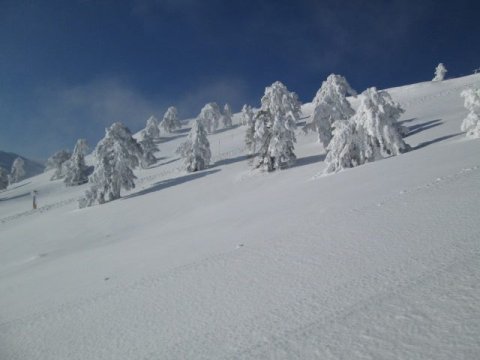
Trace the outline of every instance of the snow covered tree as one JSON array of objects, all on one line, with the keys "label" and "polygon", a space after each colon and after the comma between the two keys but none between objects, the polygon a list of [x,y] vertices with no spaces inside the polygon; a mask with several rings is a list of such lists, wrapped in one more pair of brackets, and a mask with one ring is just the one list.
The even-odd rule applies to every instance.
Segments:
[{"label": "snow covered tree", "polygon": [[156,141],[160,139],[160,134],[159,125],[158,121],[155,116],[152,115],[147,121],[146,124],[144,131],[152,141]]},{"label": "snow covered tree", "polygon": [[203,123],[200,119],[194,120],[194,122],[187,139],[177,150],[184,160],[184,164],[187,171],[192,172],[204,169],[209,165],[211,157],[210,146],[205,128]]},{"label": "snow covered tree", "polygon": [[378,91],[374,88],[368,88],[362,95],[360,105],[354,116],[347,121],[335,121],[334,126],[333,137],[327,148],[328,152],[325,161],[327,165],[325,172],[335,172],[390,156],[394,156],[408,151],[410,147],[404,142],[398,130],[397,121],[404,111],[398,103],[394,102],[387,91]]},{"label": "snow covered tree", "polygon": [[9,176],[9,182],[12,184],[17,182],[23,179],[26,174],[24,167],[25,163],[23,159],[19,157],[17,157],[14,161],[11,168],[11,172]]},{"label": "snow covered tree", "polygon": [[467,110],[469,110],[469,114],[467,116],[463,121],[461,125],[461,130],[466,132],[466,136],[474,138],[480,138],[480,89],[475,89],[472,88],[462,91],[461,95],[464,99],[464,105]]},{"label": "snow covered tree", "polygon": [[327,78],[323,83],[312,102],[315,106],[311,121],[304,127],[304,131],[312,130],[317,132],[319,137],[319,142],[326,148],[332,137],[332,123],[338,120],[346,120],[353,116],[354,111],[346,98],[349,95],[356,96],[356,92],[351,87],[345,78],[339,75],[331,74]]},{"label": "snow covered tree", "polygon": [[143,155],[141,160],[141,164],[143,168],[147,168],[149,166],[153,164],[157,161],[155,154],[158,150],[158,148],[155,143],[153,138],[144,130],[141,133],[141,139],[139,143],[141,147]]},{"label": "snow covered tree", "polygon": [[120,198],[121,189],[129,190],[135,187],[134,181],[136,178],[132,170],[138,166],[143,155],[141,148],[137,141],[133,138],[129,129],[120,122],[116,122],[106,129],[106,135],[97,145],[95,151],[95,170],[88,180],[92,185],[80,202],[80,207],[90,206],[96,203],[100,204]]},{"label": "snow covered tree", "polygon": [[86,139],[78,139],[74,148],[74,150],[70,159],[64,163],[65,173],[64,183],[68,186],[75,186],[83,184],[88,182],[88,172],[89,168],[85,163],[85,156],[88,151],[88,145]]},{"label": "snow covered tree", "polygon": [[227,102],[224,106],[224,110],[222,116],[223,126],[226,128],[232,127],[232,113],[230,105]]},{"label": "snow covered tree", "polygon": [[265,93],[261,100],[261,108],[256,118],[255,127],[255,142],[259,144],[259,150],[256,166],[264,169],[270,171],[287,167],[293,164],[296,158],[294,151],[295,135],[296,123],[300,116],[301,110],[297,95],[293,92],[289,92],[285,85],[278,81],[265,89]]},{"label": "snow covered tree", "polygon": [[3,169],[5,168],[0,167],[0,190],[6,189],[8,186],[9,182],[9,178],[7,170]]},{"label": "snow covered tree", "polygon": [[221,113],[218,105],[214,102],[208,103],[202,108],[198,117],[205,127],[209,133],[213,133],[218,129],[219,125],[219,121],[221,117]]},{"label": "snow covered tree", "polygon": [[[245,143],[247,151],[248,157],[250,157],[254,155],[256,151],[256,137],[255,139],[256,118],[264,116],[263,112],[259,111],[256,115],[250,114],[246,115],[248,117],[243,119],[248,122],[246,122],[247,128],[245,135]],[[248,111],[248,109],[245,110]]]},{"label": "snow covered tree", "polygon": [[250,126],[253,121],[254,123],[254,112],[251,106],[246,104],[244,105],[243,106],[241,111],[242,121],[242,125],[245,125]]},{"label": "snow covered tree", "polygon": [[447,73],[447,69],[445,67],[443,63],[439,63],[435,70],[435,77],[431,80],[435,82],[438,81],[443,81],[446,73]]},{"label": "snow covered tree", "polygon": [[54,169],[55,171],[50,180],[55,180],[63,178],[65,174],[65,170],[64,166],[65,162],[69,160],[72,154],[67,150],[60,150],[55,153],[47,160],[46,164],[45,171],[48,171]]},{"label": "snow covered tree", "polygon": [[172,106],[167,109],[167,110],[164,115],[163,119],[160,125],[164,130],[165,132],[170,133],[177,129],[181,129],[181,124],[178,118],[178,112],[176,108]]}]

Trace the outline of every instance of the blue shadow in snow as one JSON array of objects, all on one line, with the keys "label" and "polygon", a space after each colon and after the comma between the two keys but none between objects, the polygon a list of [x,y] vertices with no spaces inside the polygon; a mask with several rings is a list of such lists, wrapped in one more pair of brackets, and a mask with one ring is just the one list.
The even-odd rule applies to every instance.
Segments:
[{"label": "blue shadow in snow", "polygon": [[416,134],[429,129],[433,128],[442,124],[444,123],[440,119],[436,119],[434,120],[426,121],[426,122],[419,124],[413,125],[408,127],[409,131],[404,137],[405,138]]},{"label": "blue shadow in snow", "polygon": [[127,199],[135,197],[140,196],[159,191],[191,181],[216,173],[220,171],[219,169],[214,169],[212,170],[208,170],[204,171],[196,172],[183,176],[166,180],[161,181],[154,184],[150,187],[146,189],[140,191],[126,196],[121,199]]},{"label": "blue shadow in snow", "polygon": [[458,133],[452,134],[440,137],[429,141],[423,142],[412,148],[412,150],[417,150],[422,148],[433,144],[439,142],[458,136],[465,133],[461,132],[460,132]]}]

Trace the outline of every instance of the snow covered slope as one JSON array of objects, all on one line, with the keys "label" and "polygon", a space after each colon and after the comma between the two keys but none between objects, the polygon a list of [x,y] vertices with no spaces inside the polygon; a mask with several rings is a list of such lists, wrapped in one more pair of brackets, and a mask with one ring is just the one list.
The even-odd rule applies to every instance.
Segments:
[{"label": "snow covered slope", "polygon": [[[475,359],[480,353],[480,219],[480,140],[467,140],[459,129],[466,112],[459,94],[465,87],[480,86],[480,74],[441,82],[418,84],[391,89],[392,96],[407,108],[402,120],[412,130],[406,141],[415,149],[408,153],[328,176],[322,176],[324,152],[313,135],[297,134],[297,163],[293,168],[269,174],[252,171],[243,153],[244,126],[220,132],[209,137],[215,163],[204,172],[185,174],[174,151],[187,134],[186,129],[162,140],[159,165],[138,172],[137,188],[116,202],[80,210],[75,202],[87,187],[65,188],[61,181],[50,182],[48,173],[31,178],[0,194],[0,359],[385,359]],[[33,213],[29,193],[35,188],[39,193],[39,209]],[[310,104],[303,106],[305,117],[311,112]]]}]

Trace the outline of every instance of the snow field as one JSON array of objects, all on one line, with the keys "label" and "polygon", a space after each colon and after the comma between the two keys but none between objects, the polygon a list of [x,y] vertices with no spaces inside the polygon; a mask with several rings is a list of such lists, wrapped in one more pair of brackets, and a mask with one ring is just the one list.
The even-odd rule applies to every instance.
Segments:
[{"label": "snow field", "polygon": [[[466,86],[480,86],[480,76],[476,75],[442,82],[416,84],[389,90],[394,98],[407,109],[402,118],[414,133],[405,139],[415,149],[408,153],[328,176],[322,176],[324,154],[315,134],[297,134],[297,164],[289,170],[266,174],[251,170],[244,156],[243,138],[245,127],[238,127],[209,136],[214,164],[203,172],[188,174],[181,170],[181,163],[174,151],[187,132],[181,131],[160,143],[159,166],[137,171],[137,187],[115,202],[79,210],[75,201],[87,187],[64,188],[62,181],[50,182],[48,173],[29,179],[0,195],[0,358],[11,359],[260,359],[403,359],[474,359],[480,352],[480,288],[480,252],[478,212],[480,200],[480,140],[467,140],[460,132],[460,124],[467,113],[459,94]],[[40,211],[30,212],[30,190],[39,190]],[[303,105],[304,116],[311,114],[311,105]]]}]

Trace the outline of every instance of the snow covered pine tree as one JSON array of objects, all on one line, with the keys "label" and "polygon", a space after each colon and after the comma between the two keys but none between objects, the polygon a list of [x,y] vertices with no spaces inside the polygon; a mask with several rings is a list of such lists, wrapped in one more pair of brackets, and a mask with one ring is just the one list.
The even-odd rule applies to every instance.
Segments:
[{"label": "snow covered pine tree", "polygon": [[224,128],[228,128],[232,127],[232,113],[230,105],[227,102],[224,106],[224,110],[222,116],[222,120]]},{"label": "snow covered pine tree", "polygon": [[25,170],[24,169],[24,164],[25,164],[23,159],[19,157],[17,157],[14,161],[12,165],[11,172],[9,176],[9,180],[10,184],[16,183],[17,182],[23,179],[26,174]]},{"label": "snow covered pine tree", "polygon": [[54,173],[50,179],[51,180],[55,180],[63,178],[65,175],[65,170],[64,166],[65,162],[69,160],[72,154],[67,150],[60,150],[55,153],[48,159],[46,163],[45,172],[50,170],[55,169]]},{"label": "snow covered pine tree", "polygon": [[243,106],[241,111],[242,121],[242,125],[247,125],[247,126],[251,125],[252,122],[254,122],[254,112],[251,106],[246,104],[244,105]]},{"label": "snow covered pine tree", "polygon": [[141,165],[144,169],[153,164],[157,161],[155,154],[158,150],[158,148],[155,143],[153,138],[149,134],[146,130],[142,130],[140,135],[141,139],[140,139],[139,143],[141,147],[143,155],[141,159]]},{"label": "snow covered pine tree", "polygon": [[265,89],[265,93],[261,100],[261,110],[256,114],[255,127],[255,143],[260,145],[255,166],[270,171],[285,168],[292,165],[296,158],[294,151],[295,135],[296,123],[300,117],[301,110],[297,95],[293,92],[289,92],[285,85],[278,81]]},{"label": "snow covered pine tree", "polygon": [[397,121],[404,111],[398,103],[394,102],[387,91],[378,91],[374,88],[369,88],[362,93],[360,105],[354,116],[347,121],[336,121],[333,125],[333,137],[327,148],[328,152],[325,161],[327,165],[325,173],[337,172],[344,169],[353,167],[383,158],[400,154],[411,149],[404,141],[398,131]]},{"label": "snow covered pine tree", "polygon": [[172,106],[168,108],[163,117],[163,119],[160,125],[164,130],[166,133],[170,133],[177,129],[181,129],[181,124],[178,118],[178,112],[176,108]]},{"label": "snow covered pine tree", "polygon": [[147,120],[146,125],[144,130],[149,137],[154,141],[158,141],[160,138],[160,133],[158,121],[155,116],[151,115]]},{"label": "snow covered pine tree", "polygon": [[64,183],[68,186],[75,186],[83,184],[88,182],[88,172],[89,168],[85,163],[85,156],[88,151],[88,145],[86,139],[78,139],[74,148],[73,154],[69,160],[64,163],[65,173]]},{"label": "snow covered pine tree", "polygon": [[433,82],[442,81],[443,81],[445,76],[447,72],[447,70],[444,65],[443,63],[439,63],[435,70],[435,76],[432,80]]},{"label": "snow covered pine tree", "polygon": [[466,132],[466,137],[476,138],[480,138],[480,89],[475,89],[472,88],[462,91],[461,95],[464,99],[464,106],[469,112],[467,116],[463,121],[461,125],[461,130]]},{"label": "snow covered pine tree", "polygon": [[351,87],[345,78],[339,75],[331,74],[327,78],[322,84],[312,102],[315,107],[312,116],[312,120],[304,126],[304,131],[312,130],[318,132],[319,141],[323,146],[326,149],[332,137],[332,124],[338,120],[347,120],[355,113],[346,97],[349,95],[356,96],[356,92]]},{"label": "snow covered pine tree", "polygon": [[198,118],[201,122],[202,121],[204,126],[209,133],[213,133],[218,129],[219,125],[219,121],[221,117],[219,106],[214,102],[208,103],[202,108]]},{"label": "snow covered pine tree", "polygon": [[135,187],[134,181],[136,178],[132,169],[137,167],[143,155],[141,148],[137,141],[133,138],[129,129],[120,122],[116,122],[106,129],[106,135],[97,145],[95,151],[95,170],[88,180],[92,185],[90,189],[86,192],[85,196],[79,203],[80,207],[92,206],[97,203],[100,204],[120,198],[121,189],[129,190]]},{"label": "snow covered pine tree", "polygon": [[209,165],[211,157],[210,146],[205,128],[201,119],[195,119],[186,141],[177,149],[177,153],[184,159],[184,164],[187,171],[192,172],[204,169]]}]

